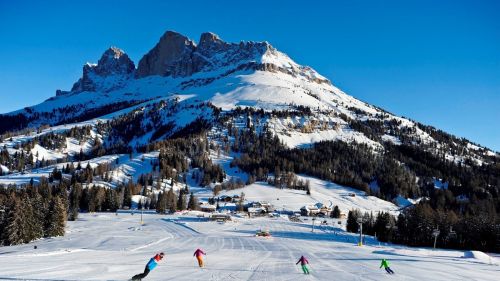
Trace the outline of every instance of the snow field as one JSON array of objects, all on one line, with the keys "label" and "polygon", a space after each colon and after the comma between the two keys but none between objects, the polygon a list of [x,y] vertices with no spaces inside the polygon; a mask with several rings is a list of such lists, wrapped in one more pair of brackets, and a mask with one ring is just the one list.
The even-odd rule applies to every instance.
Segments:
[{"label": "snow field", "polygon": [[[225,223],[209,222],[195,216],[168,216],[152,214],[143,214],[145,225],[139,225],[140,215],[127,213],[101,213],[97,214],[82,214],[76,222],[69,222],[66,236],[36,241],[29,244],[0,248],[0,280],[125,280],[142,271],[149,258],[159,251],[166,252],[166,259],[159,264],[145,280],[333,280],[385,280],[390,277],[399,280],[420,280],[425,276],[427,280],[497,280],[498,266],[483,263],[480,258],[463,258],[464,252],[426,249],[411,249],[389,245],[379,245],[369,237],[367,246],[360,247],[355,245],[356,235],[328,229],[321,229],[311,232],[308,224],[294,223],[281,219],[259,218],[253,219],[237,218],[232,222]],[[311,275],[306,276],[301,273],[295,263],[301,255],[305,255],[311,263]],[[205,259],[206,268],[198,268],[193,253],[196,248],[201,248],[207,252]],[[381,257],[387,258],[396,275],[389,277],[379,266]],[[267,229],[272,232],[273,238],[258,238],[253,235],[260,229]]]},{"label": "snow field", "polygon": [[313,205],[317,203],[322,203],[327,206],[332,205],[338,205],[340,210],[346,213],[352,209],[359,209],[364,212],[374,211],[373,212],[385,211],[397,215],[399,207],[390,202],[388,202],[373,196],[366,196],[364,192],[351,188],[342,186],[315,178],[303,176],[297,178],[310,181],[311,191],[311,196],[307,195],[304,190],[281,189],[271,186],[266,183],[258,182],[242,188],[229,191],[224,191],[219,195],[240,195],[241,192],[245,193],[245,199],[249,201],[266,201],[272,204],[277,211],[283,210],[299,212],[300,208],[306,205]]}]

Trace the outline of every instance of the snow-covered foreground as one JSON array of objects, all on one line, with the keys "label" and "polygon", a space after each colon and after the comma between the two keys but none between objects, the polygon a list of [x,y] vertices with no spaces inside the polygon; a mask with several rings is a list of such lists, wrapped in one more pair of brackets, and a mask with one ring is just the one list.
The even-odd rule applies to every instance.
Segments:
[{"label": "snow-covered foreground", "polygon": [[[482,255],[466,255],[462,252],[424,249],[409,249],[397,246],[383,246],[371,239],[366,239],[369,245],[361,247],[355,245],[355,235],[332,229],[316,229],[313,234],[309,224],[291,222],[282,218],[257,218],[253,219],[235,218],[236,221],[226,223],[208,222],[194,216],[167,216],[152,214],[144,215],[145,226],[140,226],[140,214],[119,213],[121,214],[83,214],[77,222],[69,222],[67,236],[53,239],[46,239],[25,245],[0,248],[0,280],[127,280],[133,275],[142,271],[149,258],[159,251],[166,252],[166,259],[144,280],[383,280],[387,279],[406,280],[461,280],[497,280],[500,266],[490,265],[490,261],[477,257]],[[302,254],[308,257],[312,267],[310,276],[302,275],[295,263]],[[207,252],[205,268],[199,269],[192,254],[198,246]],[[379,266],[381,257],[387,258],[397,275],[388,276]],[[273,238],[258,238],[253,235],[258,229],[267,229],[272,232]]]}]

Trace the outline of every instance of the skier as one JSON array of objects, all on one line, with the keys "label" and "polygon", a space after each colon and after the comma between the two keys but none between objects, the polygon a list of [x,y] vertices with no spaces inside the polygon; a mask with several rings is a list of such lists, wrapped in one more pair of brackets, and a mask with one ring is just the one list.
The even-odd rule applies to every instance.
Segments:
[{"label": "skier", "polygon": [[133,276],[131,280],[141,280],[147,276],[151,270],[153,270],[157,265],[163,258],[164,257],[164,253],[162,252],[158,254],[157,254],[153,257],[150,259],[145,268],[143,273]]},{"label": "skier", "polygon": [[308,267],[307,269],[307,264],[309,264],[309,261],[303,256],[302,255],[296,264],[301,263],[301,266],[304,274],[310,274]]},{"label": "skier", "polygon": [[389,263],[386,259],[382,259],[380,267],[381,269],[382,267],[383,266],[387,273],[392,274],[394,274],[394,271],[389,267]]},{"label": "skier", "polygon": [[194,253],[194,254],[192,255],[196,257],[198,261],[199,267],[204,267],[203,259],[202,256],[207,254],[202,250],[198,248]]}]

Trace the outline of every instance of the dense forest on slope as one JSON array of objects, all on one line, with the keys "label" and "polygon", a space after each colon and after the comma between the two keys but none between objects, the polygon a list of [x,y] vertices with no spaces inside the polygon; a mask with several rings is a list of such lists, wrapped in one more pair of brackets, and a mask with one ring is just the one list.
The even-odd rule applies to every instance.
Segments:
[{"label": "dense forest on slope", "polygon": [[[437,227],[441,232],[439,239],[441,247],[498,251],[498,237],[500,233],[500,197],[500,172],[498,163],[482,166],[457,164],[427,152],[415,146],[385,144],[385,154],[374,153],[368,146],[362,144],[326,141],[317,143],[308,148],[298,148],[290,149],[284,146],[277,137],[267,132],[257,134],[252,128],[242,130],[232,136],[236,139],[232,148],[242,154],[231,163],[250,174],[252,180],[265,180],[271,172],[277,177],[282,177],[291,172],[311,175],[365,191],[369,194],[390,200],[400,195],[410,198],[424,197],[419,203],[405,209],[398,218],[387,218],[388,214],[379,214],[377,220],[368,214],[362,215],[352,211],[355,220],[351,218],[350,231],[357,232],[357,217],[364,216],[366,222],[365,233],[372,234],[378,233],[383,241],[390,241],[413,246],[432,246],[432,232]],[[435,188],[435,177],[439,177],[448,183],[446,188]],[[374,189],[369,186],[369,182],[376,182],[378,188]]]},{"label": "dense forest on slope", "polygon": [[[443,154],[430,152],[433,146],[412,144],[413,139],[403,139],[400,145],[383,142],[383,150],[373,148],[365,143],[334,141],[322,141],[302,147],[289,148],[280,141],[279,137],[270,131],[265,120],[272,117],[309,116],[312,109],[299,106],[292,110],[266,112],[259,110],[238,108],[225,113],[209,103],[199,105],[200,109],[207,109],[214,115],[199,118],[179,129],[161,120],[162,110],[184,110],[174,103],[150,104],[150,111],[138,110],[95,126],[80,126],[63,132],[43,134],[13,147],[19,151],[9,155],[7,147],[0,148],[0,163],[10,170],[22,171],[50,166],[57,163],[74,161],[60,169],[54,168],[49,178],[41,182],[38,190],[52,189],[51,194],[63,194],[54,190],[66,190],[69,199],[62,198],[68,219],[74,219],[79,211],[111,211],[131,205],[131,196],[139,194],[148,197],[147,207],[163,212],[196,206],[186,198],[191,192],[186,188],[176,192],[162,189],[157,197],[145,187],[160,189],[160,183],[168,179],[183,182],[188,169],[198,169],[194,175],[199,185],[206,186],[218,183],[213,193],[242,186],[241,182],[224,182],[225,172],[219,165],[213,164],[209,156],[212,151],[238,154],[231,164],[249,174],[248,184],[254,181],[270,181],[280,186],[308,190],[307,184],[295,180],[294,174],[304,174],[352,187],[389,201],[399,196],[407,198],[423,198],[418,205],[406,208],[398,218],[383,216],[384,223],[369,215],[366,227],[367,233],[380,235],[383,239],[414,246],[429,246],[429,229],[438,227],[442,234],[439,238],[442,247],[485,249],[493,250],[499,232],[500,190],[500,165],[497,157],[491,155],[482,166],[473,161],[454,162]],[[114,190],[91,185],[95,181],[111,182],[112,169],[119,163],[100,164],[93,169],[86,161],[96,157],[118,153],[130,153],[159,151],[158,159],[151,162],[152,170],[140,176],[137,182],[120,183]],[[55,160],[42,160],[28,152],[37,145],[53,150],[64,149],[67,137],[91,144],[89,150]],[[16,206],[5,203],[15,201],[26,206],[34,202],[27,191],[34,188],[32,183],[15,192],[12,187],[2,195],[3,225],[4,229],[11,224]],[[349,123],[374,139],[379,139],[385,125],[397,130],[396,123],[356,122],[344,116]],[[449,147],[459,142],[456,155],[464,144],[442,132],[425,127],[427,131],[443,141],[451,140]],[[20,243],[48,235],[43,230],[18,239],[2,238],[4,244]],[[148,132],[151,136],[147,144],[130,146],[134,140]],[[384,231],[381,226],[388,220],[391,226]],[[438,180],[447,185],[437,188],[434,183]],[[411,237],[415,232],[423,234],[418,240]],[[22,226],[25,219],[15,219]],[[450,226],[455,233],[450,236]],[[90,137],[93,131],[97,136]]]}]

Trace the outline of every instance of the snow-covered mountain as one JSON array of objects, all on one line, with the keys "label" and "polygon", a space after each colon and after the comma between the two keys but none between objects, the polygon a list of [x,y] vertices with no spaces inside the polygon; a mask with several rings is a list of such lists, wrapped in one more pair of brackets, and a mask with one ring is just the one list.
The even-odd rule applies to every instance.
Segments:
[{"label": "snow-covered mountain", "polygon": [[[7,114],[2,119],[15,118],[17,122],[3,122],[2,132],[47,125],[51,126],[89,120],[104,116],[112,117],[139,109],[147,111],[158,101],[171,101],[180,102],[181,106],[175,109],[167,107],[169,118],[162,116],[160,124],[153,124],[146,134],[153,135],[154,130],[168,123],[174,122],[177,130],[199,117],[208,118],[206,110],[192,110],[194,105],[209,103],[225,111],[233,110],[237,107],[251,107],[267,111],[293,110],[299,108],[309,108],[312,114],[287,118],[272,117],[262,121],[290,147],[305,146],[324,140],[339,140],[350,142],[365,143],[376,149],[383,149],[382,142],[390,142],[396,145],[406,142],[417,144],[423,143],[435,148],[435,154],[441,149],[447,159],[458,163],[468,160],[481,164],[485,156],[496,155],[491,151],[466,141],[462,144],[442,142],[430,136],[435,130],[406,119],[395,116],[381,109],[358,100],[335,87],[330,81],[309,67],[301,66],[266,42],[252,42],[226,43],[213,33],[203,33],[198,44],[179,33],[167,31],[156,45],[139,62],[137,68],[124,51],[114,47],[108,48],[96,64],[87,63],[83,67],[82,77],[75,83],[70,91],[57,91],[55,96],[40,104]],[[381,127],[377,135],[369,135],[358,127],[360,121],[369,128],[374,124]],[[152,139],[138,135],[133,144],[145,144]]]},{"label": "snow-covered mountain", "polygon": [[[159,201],[168,192],[184,196],[188,192],[215,208],[213,196],[224,194],[233,196],[243,192],[252,200],[264,200],[284,210],[297,212],[301,206],[335,206],[345,213],[353,209],[379,213],[403,214],[398,220],[398,242],[410,245],[431,245],[430,237],[436,224],[440,227],[440,244],[450,247],[498,251],[498,206],[500,190],[500,154],[467,140],[393,114],[346,94],[310,67],[301,65],[266,42],[227,43],[212,33],[203,33],[198,44],[179,33],[167,31],[153,48],[136,64],[121,49],[114,47],[107,49],[96,64],[84,64],[82,75],[69,91],[57,90],[56,95],[41,103],[0,116],[0,186],[36,184],[48,187],[48,181],[73,191],[81,187],[92,193],[120,194],[114,205],[131,207],[132,198],[146,198],[150,202]],[[480,230],[470,232],[471,226]],[[178,208],[187,209],[181,202]],[[381,222],[385,230],[388,222]]]},{"label": "snow-covered mountain", "polygon": [[[480,164],[486,156],[496,155],[491,151],[459,138],[446,143],[432,136],[438,131],[407,119],[395,116],[377,107],[358,100],[335,87],[331,82],[308,66],[301,66],[266,42],[252,42],[226,43],[213,33],[203,33],[198,44],[179,33],[167,31],[160,40],[139,62],[137,69],[124,51],[114,47],[108,48],[96,64],[87,63],[83,67],[83,74],[70,91],[57,91],[55,96],[40,104],[9,113],[0,118],[5,121],[16,117],[15,122],[4,122],[0,128],[1,132],[30,128],[46,125],[50,126],[88,120],[128,108],[132,109],[159,101],[179,99],[188,107],[207,102],[226,111],[241,107],[251,107],[267,111],[278,110],[292,110],[302,107],[311,108],[311,114],[294,118],[271,118],[264,121],[278,136],[291,147],[302,146],[324,140],[342,140],[348,142],[366,143],[375,148],[382,148],[381,143],[390,142],[397,145],[402,143],[428,144],[435,148],[435,152],[441,149],[448,159],[458,163],[468,159]],[[368,134],[357,126],[359,122],[368,127],[380,127],[376,136]]]},{"label": "snow-covered mountain", "polygon": [[[57,90],[56,95],[42,103],[0,116],[0,133],[4,133],[0,145],[11,156],[25,153],[37,161],[48,160],[66,162],[75,161],[75,155],[89,153],[97,143],[112,151],[122,151],[125,146],[132,150],[174,136],[180,136],[194,125],[210,130],[209,139],[220,146],[228,136],[228,122],[239,128],[251,127],[257,132],[269,131],[289,148],[305,148],[322,141],[341,141],[355,145],[362,144],[372,149],[374,154],[384,154],[390,146],[415,147],[454,165],[475,166],[489,165],[497,161],[497,153],[473,143],[411,120],[396,116],[382,109],[359,100],[335,87],[330,81],[310,67],[300,65],[266,42],[227,43],[211,32],[202,34],[198,43],[177,32],[167,31],[153,48],[135,65],[123,50],[113,47],[107,49],[96,64],[88,63],[83,66],[82,76],[69,91]],[[37,144],[27,148],[22,146],[29,142],[40,143],[40,138],[51,134],[61,135],[62,140],[52,147]],[[1,166],[3,175],[23,172],[23,167],[13,167],[20,161],[4,161]],[[67,134],[74,128],[86,128],[88,134],[78,139]],[[371,182],[370,189],[378,189],[377,182]],[[230,116],[220,121],[220,113]],[[437,181],[441,175],[434,175]]]}]

